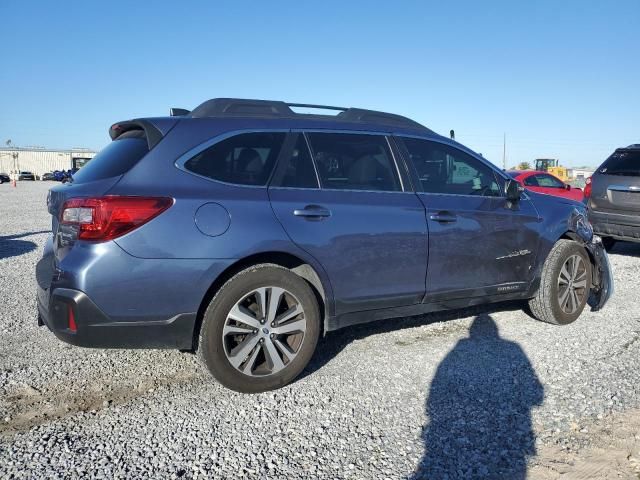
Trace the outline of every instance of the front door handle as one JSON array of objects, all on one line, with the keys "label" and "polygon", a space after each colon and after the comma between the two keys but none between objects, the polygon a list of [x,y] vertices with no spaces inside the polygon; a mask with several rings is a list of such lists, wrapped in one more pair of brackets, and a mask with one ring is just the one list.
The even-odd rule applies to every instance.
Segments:
[{"label": "front door handle", "polygon": [[325,218],[331,216],[331,211],[323,207],[316,205],[308,205],[301,209],[296,209],[293,211],[293,215],[308,218]]},{"label": "front door handle", "polygon": [[434,214],[431,214],[429,218],[434,221],[436,221],[442,223],[451,223],[456,222],[456,216],[450,213],[451,212],[442,211]]}]

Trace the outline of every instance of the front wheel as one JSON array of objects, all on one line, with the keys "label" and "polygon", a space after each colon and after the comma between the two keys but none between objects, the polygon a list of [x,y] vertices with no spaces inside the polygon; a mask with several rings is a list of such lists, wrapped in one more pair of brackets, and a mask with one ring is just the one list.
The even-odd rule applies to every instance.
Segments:
[{"label": "front wheel", "polygon": [[291,382],[302,372],[314,353],[320,332],[320,315],[317,301],[313,291],[306,281],[291,271],[277,265],[266,264],[252,267],[239,273],[226,282],[212,300],[204,315],[199,344],[200,356],[213,376],[226,387],[244,393],[255,393],[279,388]]},{"label": "front wheel", "polygon": [[569,324],[577,319],[582,312],[587,302],[591,286],[591,262],[585,249],[577,242],[563,239],[558,241],[552,249],[543,267],[539,289],[536,296],[528,302],[534,316],[541,321],[557,325]]}]

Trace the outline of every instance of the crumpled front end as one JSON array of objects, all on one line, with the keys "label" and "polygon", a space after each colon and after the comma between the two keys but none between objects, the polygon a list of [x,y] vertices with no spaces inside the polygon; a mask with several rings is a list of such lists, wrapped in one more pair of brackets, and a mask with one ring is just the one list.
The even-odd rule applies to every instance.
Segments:
[{"label": "crumpled front end", "polygon": [[588,303],[592,311],[597,311],[603,308],[614,292],[614,284],[612,271],[608,256],[602,242],[601,238],[593,233],[593,229],[584,212],[575,208],[569,220],[570,224],[570,230],[576,234],[579,240],[581,240],[589,253],[592,263],[592,282],[593,286],[589,295]]},{"label": "crumpled front end", "polygon": [[611,266],[609,260],[608,255],[605,250],[600,237],[594,234],[591,241],[585,245],[591,256],[593,263],[594,271],[593,276],[594,286],[591,291],[588,301],[592,311],[597,311],[601,309],[611,297],[614,292],[614,284]]}]

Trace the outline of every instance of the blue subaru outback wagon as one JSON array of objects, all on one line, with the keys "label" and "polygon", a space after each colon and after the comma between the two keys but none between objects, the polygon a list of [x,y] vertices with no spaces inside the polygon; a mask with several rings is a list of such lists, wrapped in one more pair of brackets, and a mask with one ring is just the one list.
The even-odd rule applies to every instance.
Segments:
[{"label": "blue subaru outback wagon", "polygon": [[505,300],[526,299],[535,318],[561,325],[574,321],[588,303],[593,310],[600,310],[614,291],[607,255],[587,219],[584,205],[566,199],[522,191],[518,184],[481,156],[405,117],[365,109],[328,107],[335,115],[300,113],[317,106],[258,100],[212,99],[189,111],[174,108],[170,117],[137,119],[115,123],[109,130],[113,141],[66,184],[51,188],[47,202],[52,218],[52,235],[37,266],[39,321],[65,342],[90,347],[197,349],[212,375],[225,386],[245,393],[275,389],[294,380],[311,358],[320,335],[352,324]]}]

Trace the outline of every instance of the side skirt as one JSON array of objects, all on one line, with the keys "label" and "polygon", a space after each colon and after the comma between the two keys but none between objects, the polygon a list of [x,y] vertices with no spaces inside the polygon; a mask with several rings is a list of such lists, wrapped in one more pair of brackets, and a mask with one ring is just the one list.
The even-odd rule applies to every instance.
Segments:
[{"label": "side skirt", "polygon": [[406,306],[398,307],[347,313],[336,317],[329,317],[327,324],[327,331],[332,331],[354,325],[392,318],[399,318],[426,314],[441,311],[460,309],[480,305],[507,301],[528,299],[532,296],[530,287],[523,290],[514,291],[510,293],[492,294],[488,294],[480,296],[468,296],[464,298],[430,299],[429,303],[423,303]]}]

